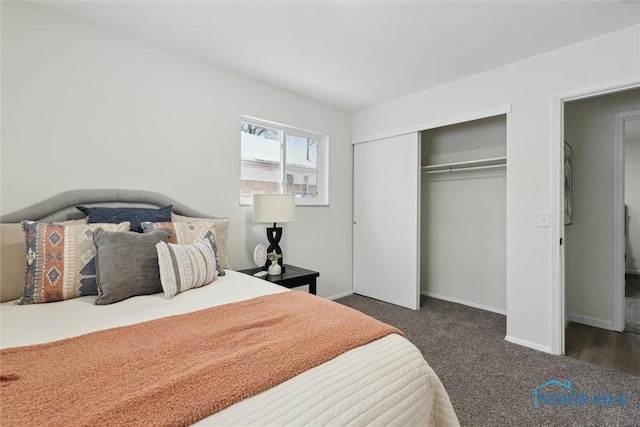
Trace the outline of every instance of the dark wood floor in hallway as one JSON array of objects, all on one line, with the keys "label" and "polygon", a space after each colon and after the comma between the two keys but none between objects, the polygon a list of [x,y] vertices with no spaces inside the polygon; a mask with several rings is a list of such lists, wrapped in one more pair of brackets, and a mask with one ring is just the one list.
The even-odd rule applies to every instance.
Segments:
[{"label": "dark wood floor in hallway", "polygon": [[565,338],[565,352],[566,356],[574,358],[605,367],[640,376],[640,335],[632,333],[619,333],[572,322],[566,327]]}]

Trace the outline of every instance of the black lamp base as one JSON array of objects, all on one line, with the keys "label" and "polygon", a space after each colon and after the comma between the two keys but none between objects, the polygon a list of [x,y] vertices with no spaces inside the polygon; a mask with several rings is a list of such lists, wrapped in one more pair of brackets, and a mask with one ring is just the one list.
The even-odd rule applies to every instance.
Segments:
[{"label": "black lamp base", "polygon": [[[271,253],[275,251],[280,257],[277,261],[281,268],[283,274],[285,272],[285,268],[282,254],[282,250],[279,245],[282,235],[282,227],[277,227],[275,222],[273,227],[267,227],[267,238],[270,244],[267,250],[267,254]],[[262,270],[267,270],[272,263],[268,258]]]}]

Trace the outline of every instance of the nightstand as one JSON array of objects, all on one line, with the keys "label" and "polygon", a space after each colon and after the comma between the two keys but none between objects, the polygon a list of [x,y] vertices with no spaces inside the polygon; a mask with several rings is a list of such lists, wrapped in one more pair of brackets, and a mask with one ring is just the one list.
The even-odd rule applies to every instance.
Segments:
[{"label": "nightstand", "polygon": [[[288,288],[293,288],[301,286],[308,285],[310,293],[316,295],[316,278],[319,277],[319,273],[317,272],[290,265],[285,264],[285,273],[275,276],[266,275],[263,279]],[[245,274],[252,275],[262,270],[262,268],[252,268],[238,271]]]}]

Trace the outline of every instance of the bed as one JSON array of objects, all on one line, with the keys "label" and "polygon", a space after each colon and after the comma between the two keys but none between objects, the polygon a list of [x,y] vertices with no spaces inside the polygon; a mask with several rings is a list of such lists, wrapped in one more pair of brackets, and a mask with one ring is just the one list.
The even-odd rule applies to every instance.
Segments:
[{"label": "bed", "polygon": [[[398,333],[386,333],[382,337],[350,349],[266,389],[246,397],[220,410],[186,421],[176,419],[130,418],[128,424],[263,425],[415,425],[454,426],[459,424],[443,385],[416,347]],[[291,291],[266,281],[227,269],[224,274],[209,285],[187,290],[167,300],[162,293],[137,296],[107,305],[95,305],[96,297],[91,295],[42,304],[15,305],[16,283],[5,283],[6,274],[2,274],[0,314],[0,345],[5,359],[12,351],[65,343],[72,346],[82,338],[173,319],[185,319],[190,316],[239,308],[264,299],[276,300],[292,297],[301,291]],[[172,205],[174,214],[192,218],[214,218],[189,208],[158,193],[127,190],[78,190],[65,193],[1,218],[2,224],[30,220],[49,222],[82,220],[83,215],[75,209],[77,205],[111,207],[134,206],[155,208]],[[12,393],[11,374],[2,368],[3,381],[2,388],[3,400]],[[305,294],[301,301],[317,302],[330,310],[344,306]],[[8,269],[8,263],[16,260],[7,255],[9,239],[3,235],[2,270]],[[158,400],[171,403],[178,397],[176,391],[169,388]],[[54,414],[62,406],[74,406],[73,402],[52,405]],[[181,390],[181,394],[202,394],[199,389]],[[86,418],[77,424],[95,424],[96,419]],[[31,405],[36,409],[48,406]],[[92,396],[82,396],[85,401]]]}]

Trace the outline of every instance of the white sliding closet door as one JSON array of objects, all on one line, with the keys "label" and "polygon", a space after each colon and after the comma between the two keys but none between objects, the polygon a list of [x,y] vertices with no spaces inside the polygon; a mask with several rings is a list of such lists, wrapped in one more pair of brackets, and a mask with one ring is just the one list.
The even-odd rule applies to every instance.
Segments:
[{"label": "white sliding closet door", "polygon": [[355,293],[416,310],[420,307],[419,297],[420,283],[419,277],[420,195],[420,133],[413,133],[358,144],[354,145],[354,186],[353,283]]}]

